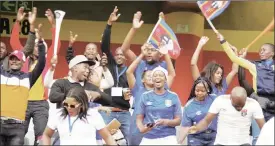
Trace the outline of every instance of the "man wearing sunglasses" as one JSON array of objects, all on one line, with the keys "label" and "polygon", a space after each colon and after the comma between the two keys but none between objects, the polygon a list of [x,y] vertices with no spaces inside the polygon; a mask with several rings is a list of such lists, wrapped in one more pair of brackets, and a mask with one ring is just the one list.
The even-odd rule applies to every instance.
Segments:
[{"label": "man wearing sunglasses", "polygon": [[57,105],[58,109],[62,107],[62,104],[69,90],[74,87],[78,86],[82,86],[85,90],[89,98],[89,101],[93,101],[93,102],[101,104],[105,106],[109,106],[111,103],[111,97],[107,94],[103,92],[96,86],[88,82],[87,83],[87,79],[89,74],[89,66],[91,66],[95,64],[95,62],[87,59],[84,55],[77,55],[70,61],[69,66],[70,74],[67,79],[59,79],[54,82],[51,88],[50,94],[49,97],[50,102],[58,104]]}]

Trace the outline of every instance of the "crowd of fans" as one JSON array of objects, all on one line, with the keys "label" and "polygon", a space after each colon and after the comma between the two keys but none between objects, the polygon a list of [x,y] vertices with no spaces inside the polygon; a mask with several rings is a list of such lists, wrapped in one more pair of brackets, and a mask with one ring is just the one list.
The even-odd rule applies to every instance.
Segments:
[{"label": "crowd of fans", "polygon": [[[23,6],[18,10],[17,17],[10,39],[10,43],[12,52],[8,53],[5,43],[1,41],[1,127],[0,136],[1,145],[23,145],[25,135],[28,131],[31,117],[33,119],[34,131],[35,136],[34,145],[121,145],[173,145],[182,144],[186,137],[188,145],[264,145],[269,144],[274,145],[274,115],[275,111],[274,72],[274,44],[264,43],[259,50],[260,61],[250,61],[245,59],[247,51],[243,48],[239,53],[237,48],[227,42],[221,34],[217,32],[217,38],[225,52],[233,63],[231,72],[224,76],[224,70],[222,65],[215,62],[209,62],[200,73],[197,63],[199,54],[209,38],[203,35],[200,40],[191,60],[191,71],[194,82],[186,105],[182,106],[177,93],[170,90],[176,75],[175,68],[175,60],[171,59],[168,53],[160,50],[165,49],[162,42],[156,49],[151,43],[143,43],[140,54],[135,54],[130,48],[131,42],[137,31],[145,23],[141,20],[142,12],[136,12],[133,17],[132,27],[125,38],[121,47],[116,48],[115,53],[110,51],[112,25],[117,21],[120,15],[116,6],[110,16],[103,33],[100,47],[93,43],[87,43],[83,55],[75,55],[73,46],[78,37],[70,31],[69,44],[66,54],[66,58],[69,69],[68,75],[60,79],[54,79],[54,72],[59,58],[52,52],[55,40],[55,22],[54,15],[50,9],[45,12],[51,26],[52,37],[52,43],[49,48],[44,40],[41,31],[42,25],[34,26],[36,19],[37,11],[35,7],[28,14],[28,20],[30,24],[30,32],[25,46],[21,45],[19,38],[20,23],[26,16]],[[237,73],[240,85],[233,88],[230,94],[226,94],[229,86]],[[253,83],[252,87],[245,79],[244,72],[245,68],[253,75]],[[180,134],[176,135],[176,127],[179,127]],[[158,16],[165,19],[162,11]],[[63,47],[58,39],[58,48]],[[126,60],[130,62],[130,66],[126,66]],[[253,130],[257,132],[250,132],[251,126]],[[249,138],[252,133],[253,141]]]}]

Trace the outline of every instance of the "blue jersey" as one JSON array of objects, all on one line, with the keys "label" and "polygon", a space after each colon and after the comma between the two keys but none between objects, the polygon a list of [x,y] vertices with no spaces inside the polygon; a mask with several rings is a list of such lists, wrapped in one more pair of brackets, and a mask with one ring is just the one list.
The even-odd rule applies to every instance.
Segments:
[{"label": "blue jersey", "polygon": [[274,60],[265,60],[260,61],[255,61],[254,63],[256,66],[257,73],[256,74],[257,78],[256,80],[257,90],[257,94],[260,95],[269,95],[274,96]]},{"label": "blue jersey", "polygon": [[[182,118],[182,123],[180,124],[184,127],[189,127],[199,123],[206,115],[207,114],[210,107],[214,100],[215,100],[216,96],[210,95],[206,97],[204,101],[199,101],[195,100],[195,98],[192,99],[185,105]],[[216,131],[217,129],[217,118],[215,118],[211,123],[206,130],[212,130]]]},{"label": "blue jersey", "polygon": [[222,82],[222,87],[223,88],[219,89],[213,84],[212,83],[212,88],[213,90],[211,94],[216,94],[214,95],[218,96],[226,94],[226,92],[228,88],[228,86],[226,82],[226,79],[223,79]]},{"label": "blue jersey", "polygon": [[[140,114],[144,115],[143,125],[144,124],[151,123],[155,123],[157,120],[162,119],[168,119],[173,120],[175,116],[180,116],[180,118],[182,114],[181,105],[178,95],[176,93],[166,90],[165,94],[159,95],[154,92],[155,91],[151,91],[145,92],[142,96],[139,104],[140,105],[136,107],[136,114]],[[150,131],[146,133],[145,133],[144,137],[150,139],[161,138],[173,135],[176,135],[176,131],[175,127],[165,126],[157,126]]]}]

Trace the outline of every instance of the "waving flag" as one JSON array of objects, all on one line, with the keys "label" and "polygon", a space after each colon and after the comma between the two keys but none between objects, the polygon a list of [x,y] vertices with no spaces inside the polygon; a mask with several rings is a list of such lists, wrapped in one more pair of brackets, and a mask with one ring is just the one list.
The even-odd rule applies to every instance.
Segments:
[{"label": "waving flag", "polygon": [[212,20],[216,17],[218,16],[229,6],[230,2],[231,1],[197,1],[197,3],[202,12],[207,19]]},{"label": "waving flag", "polygon": [[176,36],[172,29],[170,28],[162,18],[160,18],[154,28],[149,37],[147,41],[147,43],[151,43],[156,49],[160,49],[157,47],[161,44],[159,43],[164,43],[165,48],[167,49],[169,54],[171,58],[176,59],[180,54],[181,49]]}]

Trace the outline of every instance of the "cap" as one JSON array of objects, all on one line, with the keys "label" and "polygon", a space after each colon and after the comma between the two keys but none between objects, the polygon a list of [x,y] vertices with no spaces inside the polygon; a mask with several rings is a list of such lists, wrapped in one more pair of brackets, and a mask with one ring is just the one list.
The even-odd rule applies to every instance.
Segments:
[{"label": "cap", "polygon": [[155,68],[154,68],[151,73],[153,77],[154,72],[158,71],[162,71],[165,75],[166,79],[168,78],[168,73],[166,69],[160,66],[159,66]]},{"label": "cap", "polygon": [[21,51],[16,50],[12,52],[9,56],[9,57],[14,56],[16,56],[20,61],[24,61],[25,63],[26,59],[26,58],[23,52]]},{"label": "cap", "polygon": [[70,69],[74,66],[80,63],[88,63],[90,66],[95,65],[95,62],[87,59],[84,55],[78,55],[74,57],[69,63],[69,69]]}]

